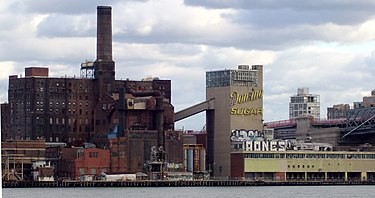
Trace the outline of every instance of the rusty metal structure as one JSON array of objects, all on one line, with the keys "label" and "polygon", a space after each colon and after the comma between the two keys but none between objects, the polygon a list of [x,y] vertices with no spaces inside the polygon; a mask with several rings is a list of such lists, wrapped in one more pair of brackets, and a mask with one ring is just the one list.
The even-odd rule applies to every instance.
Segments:
[{"label": "rusty metal structure", "polygon": [[21,181],[27,178],[31,178],[31,171],[32,163],[35,161],[45,160],[45,144],[44,140],[38,140],[30,141],[21,140],[17,141],[12,141],[2,142],[1,147],[2,176],[2,179],[6,181]]}]

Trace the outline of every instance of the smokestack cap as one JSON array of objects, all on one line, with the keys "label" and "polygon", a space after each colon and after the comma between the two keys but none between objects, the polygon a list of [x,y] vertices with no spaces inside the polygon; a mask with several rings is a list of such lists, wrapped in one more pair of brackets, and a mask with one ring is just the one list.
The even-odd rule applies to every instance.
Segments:
[{"label": "smokestack cap", "polygon": [[112,10],[111,6],[97,6],[97,14],[111,14],[111,8]]}]

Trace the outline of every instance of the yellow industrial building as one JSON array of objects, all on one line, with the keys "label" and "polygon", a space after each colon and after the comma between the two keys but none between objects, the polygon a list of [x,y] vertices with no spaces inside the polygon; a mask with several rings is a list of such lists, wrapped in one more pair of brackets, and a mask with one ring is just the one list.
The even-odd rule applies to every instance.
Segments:
[{"label": "yellow industrial building", "polygon": [[375,179],[375,152],[357,152],[335,151],[311,151],[302,150],[298,151],[234,151],[231,155],[231,173],[232,177],[236,177],[248,179],[288,181],[293,180],[303,180],[307,181],[316,180],[338,180],[349,181],[370,180]]}]

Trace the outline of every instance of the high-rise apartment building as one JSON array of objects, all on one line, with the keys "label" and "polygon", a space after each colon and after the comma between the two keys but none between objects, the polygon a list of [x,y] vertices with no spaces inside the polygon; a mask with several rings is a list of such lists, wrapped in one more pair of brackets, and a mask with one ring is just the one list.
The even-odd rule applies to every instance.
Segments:
[{"label": "high-rise apartment building", "polygon": [[[263,65],[239,65],[237,69],[227,69],[223,70],[206,72],[206,101],[214,99],[214,111],[207,111],[206,116],[212,120],[207,120],[208,125],[210,122],[213,126],[207,126],[207,159],[208,169],[213,171],[214,176],[231,176],[231,140],[234,135],[233,139],[239,136],[248,136],[245,134],[254,134],[263,130]],[[208,131],[210,127],[212,130]]]},{"label": "high-rise apartment building", "polygon": [[290,119],[300,117],[298,116],[305,115],[309,115],[314,117],[315,118],[320,118],[320,96],[315,94],[310,94],[309,92],[309,88],[304,87],[306,88],[298,88],[297,93],[297,95],[291,96],[289,106],[289,117]]}]

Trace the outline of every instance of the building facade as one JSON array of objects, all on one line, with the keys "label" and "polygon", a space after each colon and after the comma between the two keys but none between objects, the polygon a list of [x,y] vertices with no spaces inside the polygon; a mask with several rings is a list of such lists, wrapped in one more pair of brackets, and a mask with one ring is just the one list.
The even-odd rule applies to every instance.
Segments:
[{"label": "building facade", "polygon": [[289,117],[290,119],[299,117],[301,115],[310,115],[314,117],[315,118],[320,118],[320,96],[315,94],[310,94],[309,92],[309,88],[298,88],[297,93],[297,95],[291,96],[289,106]]},{"label": "building facade", "polygon": [[301,180],[311,181],[316,180],[343,180],[347,181],[364,180],[371,180],[375,179],[375,152],[371,152],[319,151],[240,151],[232,153],[232,167],[232,176],[234,177],[258,180],[276,180],[280,181]]},{"label": "building facade", "polygon": [[350,109],[350,105],[348,104],[336,104],[338,105],[333,105],[333,107],[327,107],[327,118],[328,120],[335,119],[345,119],[347,117],[347,113]]},{"label": "building facade", "polygon": [[375,90],[372,90],[370,96],[365,96],[361,99],[363,100],[359,102],[353,102],[353,107],[354,109],[365,108],[375,107]]},{"label": "building facade", "polygon": [[86,175],[98,176],[102,173],[106,173],[110,172],[110,150],[106,149],[92,148],[63,148],[61,151],[61,155],[59,175],[61,178],[78,179]]},{"label": "building facade", "polygon": [[[206,73],[206,101],[214,99],[214,110],[205,112],[208,118],[207,123],[213,123],[212,126],[207,126],[207,146],[206,150],[208,156],[206,164],[215,177],[226,177],[230,176],[231,164],[230,160],[231,144],[231,136],[237,135],[236,131],[243,130],[256,132],[263,130],[263,65],[239,65],[237,69],[210,71]],[[212,128],[212,132],[208,131]]]},{"label": "building facade", "polygon": [[43,139],[47,142],[63,142],[70,146],[80,146],[85,142],[93,142],[100,148],[112,146],[114,141],[119,145],[111,150],[111,156],[122,156],[127,158],[116,171],[143,171],[145,162],[150,159],[150,152],[152,147],[167,147],[172,154],[167,156],[175,163],[182,163],[182,155],[178,155],[173,151],[182,151],[182,141],[166,135],[174,132],[174,108],[171,102],[171,81],[157,78],[150,78],[139,80],[115,80],[115,63],[112,58],[112,35],[111,6],[97,6],[97,46],[96,60],[92,63],[81,64],[81,78],[55,78],[49,76],[49,69],[45,67],[26,67],[24,78],[16,75],[9,76],[8,103],[1,104],[1,113],[2,123],[1,127],[2,141],[11,140],[32,140]]}]

